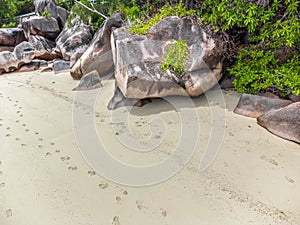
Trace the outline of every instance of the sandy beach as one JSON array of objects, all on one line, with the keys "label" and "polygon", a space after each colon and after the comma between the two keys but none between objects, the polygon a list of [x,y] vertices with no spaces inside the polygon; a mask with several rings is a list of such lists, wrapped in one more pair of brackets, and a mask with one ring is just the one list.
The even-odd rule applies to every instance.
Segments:
[{"label": "sandy beach", "polygon": [[[222,109],[225,115],[224,136],[221,141],[220,151],[210,167],[202,173],[198,171],[199,164],[209,141],[212,121],[219,119],[211,116],[210,104],[204,96],[192,100],[196,107],[182,107],[182,111],[195,111],[199,120],[200,130],[196,145],[196,150],[188,164],[174,176],[158,184],[141,187],[134,187],[113,182],[96,172],[84,158],[78,145],[78,137],[73,129],[82,129],[74,123],[74,113],[78,112],[74,103],[77,94],[71,90],[78,84],[68,73],[57,74],[36,72],[3,74],[0,78],[0,225],[179,225],[233,225],[300,224],[300,148],[298,144],[281,139],[273,135],[257,124],[255,119],[247,118],[234,114],[233,110],[239,100],[240,94],[232,91],[223,91],[226,107],[215,104],[214,107]],[[84,92],[98,95],[94,108],[94,127],[103,143],[115,158],[123,162],[142,166],[161,161],[169,156],[181,135],[178,128],[180,124],[176,110],[163,100],[156,100],[141,108],[135,108],[127,115],[124,107],[111,112],[106,107],[114,92],[114,80],[110,79],[101,89]],[[154,134],[161,141],[159,147],[150,152],[129,151],[119,140],[126,131],[123,124],[111,118],[115,114],[123,115],[133,134],[139,139],[146,139],[151,131],[148,126],[157,116],[166,122],[166,134]],[[85,102],[81,102],[77,108],[84,109]],[[185,101],[183,97],[177,97],[173,101]],[[86,115],[91,113],[86,108]]]}]

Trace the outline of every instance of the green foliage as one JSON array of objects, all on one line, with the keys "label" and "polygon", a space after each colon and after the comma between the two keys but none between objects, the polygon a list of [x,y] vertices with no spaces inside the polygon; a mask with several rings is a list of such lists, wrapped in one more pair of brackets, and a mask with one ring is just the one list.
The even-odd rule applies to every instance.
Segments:
[{"label": "green foliage", "polygon": [[132,21],[136,20],[141,16],[140,14],[141,10],[140,9],[136,4],[134,0],[132,0],[130,5],[125,5],[127,4],[121,3],[119,4],[118,9],[124,13],[127,19],[132,20]]},{"label": "green foliage", "polygon": [[[236,89],[240,92],[255,93],[271,89],[275,92],[280,92],[281,95],[286,95],[291,93],[300,94],[299,79],[299,61],[298,57],[299,53],[300,39],[299,0],[282,0],[251,2],[246,3],[242,0],[205,0],[198,15],[201,16],[201,22],[215,26],[215,32],[231,32],[232,30],[245,29],[249,36],[250,45],[242,48],[238,55],[236,64],[228,71],[237,77],[234,83]],[[279,49],[287,48],[288,47],[295,48],[294,52],[288,55],[289,61],[284,62],[279,65],[275,54]]]},{"label": "green foliage", "polygon": [[25,0],[21,1],[13,0],[1,0],[0,9],[0,27],[11,27],[16,26],[17,20],[17,16],[23,14],[29,13],[34,11],[33,2],[33,0]]},{"label": "green foliage", "polygon": [[238,56],[238,60],[236,64],[233,68],[229,69],[230,73],[236,77],[234,83],[236,90],[240,92],[255,93],[268,90],[281,95],[284,96],[294,93],[293,94],[300,95],[300,70],[299,55],[295,54],[285,63],[279,66],[278,61],[275,57],[275,53],[271,51],[255,50],[242,50]]},{"label": "green foliage", "polygon": [[43,11],[42,14],[42,16],[48,19],[52,18],[51,17],[51,14],[47,11]]},{"label": "green foliage", "polygon": [[133,21],[133,26],[130,28],[132,33],[142,34],[146,34],[148,30],[162,19],[168,16],[174,16],[183,17],[189,15],[195,15],[197,11],[193,10],[187,10],[182,3],[182,1],[179,1],[181,2],[177,5],[173,7],[171,7],[168,5],[163,6],[155,16],[151,18],[146,21],[143,20],[145,19],[138,20],[140,19]]},{"label": "green foliage", "polygon": [[6,28],[12,28],[17,27],[17,26],[16,22],[10,22],[5,24],[1,27]]},{"label": "green foliage", "polygon": [[[95,10],[103,14],[108,17],[115,11],[120,9],[124,9],[128,14],[133,15],[139,10],[137,6],[136,7],[134,6],[135,2],[134,0],[110,0],[112,1],[104,0],[97,0],[93,2],[89,0],[81,0],[79,1],[88,7],[93,10]],[[96,28],[96,29],[101,26],[101,25],[104,20],[105,19],[95,12],[93,12],[89,10],[83,6],[77,3],[74,3],[71,8],[71,14],[68,19],[68,23],[70,26],[72,18],[78,17],[86,24],[90,25],[92,27]]]},{"label": "green foliage", "polygon": [[162,69],[166,72],[169,68],[170,69],[176,72],[179,77],[185,76],[184,75],[187,69],[185,65],[189,57],[189,51],[187,45],[186,40],[179,40],[169,46],[168,51],[166,54],[165,59],[161,64]]}]

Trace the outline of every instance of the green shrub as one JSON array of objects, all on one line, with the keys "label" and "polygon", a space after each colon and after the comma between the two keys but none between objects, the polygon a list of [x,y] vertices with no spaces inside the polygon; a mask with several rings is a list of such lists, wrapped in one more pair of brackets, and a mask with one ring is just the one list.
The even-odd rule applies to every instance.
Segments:
[{"label": "green shrub", "polygon": [[299,55],[295,54],[285,63],[281,65],[278,64],[278,61],[275,57],[275,53],[271,51],[255,50],[241,50],[238,56],[238,60],[236,64],[233,68],[229,69],[230,73],[235,76],[234,85],[237,91],[241,92],[254,93],[262,92],[267,90],[280,95],[285,96],[291,94],[300,95],[300,70]]},{"label": "green shrub", "polygon": [[[254,93],[271,90],[282,95],[293,93],[297,95],[300,94],[299,79],[299,56],[300,37],[299,0],[284,0],[264,1],[250,2],[246,3],[242,0],[207,0],[204,1],[198,14],[201,18],[200,22],[213,25],[215,32],[225,33],[226,35],[235,31],[238,37],[238,32],[244,30],[244,34],[249,36],[247,46],[241,48],[236,58],[236,64],[228,70],[232,75],[236,76],[234,83],[236,90],[240,92]],[[281,62],[279,66],[276,53],[281,49],[293,48],[292,52],[287,53],[287,61]]]},{"label": "green shrub", "polygon": [[175,43],[170,45],[166,54],[165,59],[161,64],[162,69],[166,72],[169,68],[170,69],[176,72],[176,74],[180,77],[184,76],[185,73],[187,69],[185,65],[189,57],[189,51],[187,45],[186,40],[177,40],[179,41],[175,41]]},{"label": "green shrub", "polygon": [[51,17],[51,14],[47,11],[43,11],[42,14],[42,16],[48,19],[52,18]]},{"label": "green shrub", "polygon": [[10,22],[6,24],[3,24],[2,28],[13,28],[17,26],[17,23],[15,22]]},{"label": "green shrub", "polygon": [[149,29],[154,25],[156,24],[162,19],[168,16],[174,16],[183,17],[189,15],[196,15],[196,11],[194,10],[187,10],[184,6],[182,2],[181,0],[180,2],[177,6],[171,7],[168,5],[163,6],[155,16],[145,21],[143,20],[145,19],[137,19],[133,22],[133,26],[130,28],[132,33],[142,34],[146,34]]}]

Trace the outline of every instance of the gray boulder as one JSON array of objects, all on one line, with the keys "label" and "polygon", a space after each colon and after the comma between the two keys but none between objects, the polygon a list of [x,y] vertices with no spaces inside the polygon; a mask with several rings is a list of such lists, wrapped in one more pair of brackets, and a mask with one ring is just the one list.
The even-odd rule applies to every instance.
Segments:
[{"label": "gray boulder", "polygon": [[114,109],[126,106],[134,106],[141,107],[147,104],[152,102],[152,100],[150,99],[131,98],[126,98],[118,87],[116,83],[115,85],[115,89],[113,98],[109,101],[107,108],[110,110],[114,110]]},{"label": "gray boulder", "polygon": [[30,35],[29,40],[30,43],[34,46],[35,50],[35,58],[38,59],[51,60],[62,57],[61,56],[61,55],[55,52],[54,53],[55,42],[52,41],[45,38],[45,37],[38,35]]},{"label": "gray boulder", "polygon": [[70,63],[69,61],[61,60],[55,60],[53,64],[53,70],[55,74],[67,72],[71,71],[70,70]]},{"label": "gray boulder", "polygon": [[234,113],[245,116],[249,117],[256,118],[265,113],[271,110],[278,109],[282,108],[292,103],[292,101],[279,99],[280,98],[271,98],[262,96],[254,95],[247,94],[243,93],[236,108],[235,107]]},{"label": "gray boulder", "polygon": [[81,22],[81,21],[77,19],[78,20],[72,21],[73,24],[69,29],[66,25],[63,30],[57,38],[56,41],[56,46],[55,51],[61,54],[64,60],[68,60],[71,61],[70,67],[72,67],[88,48],[93,36],[89,27]]},{"label": "gray boulder", "polygon": [[73,91],[86,90],[90,90],[99,88],[103,86],[101,80],[101,79],[97,71],[93,71],[83,76],[79,83],[77,87],[74,88]]},{"label": "gray boulder", "polygon": [[34,47],[28,42],[23,42],[18,45],[15,48],[13,52],[6,51],[2,52],[0,52],[0,75],[4,72],[10,72],[20,68],[22,65],[27,64],[31,62],[35,55],[34,51]]},{"label": "gray boulder", "polygon": [[11,46],[0,46],[0,52],[6,51],[13,52],[15,47]]},{"label": "gray boulder", "polygon": [[294,103],[289,105],[283,108],[275,110],[272,110],[258,117],[257,120],[258,124],[264,127],[272,133],[282,138],[296,142],[300,144],[300,102],[296,102]]},{"label": "gray boulder", "polygon": [[[155,98],[164,97],[170,95],[188,95],[194,97],[198,96],[217,84],[222,75],[221,74],[222,65],[221,56],[222,52],[218,50],[215,43],[201,28],[197,21],[190,17],[180,18],[174,16],[165,18],[148,30],[147,35],[131,35],[129,29],[125,28],[116,29],[113,33],[112,38],[112,44],[115,49],[114,53],[115,69],[115,76],[116,82],[120,90],[126,98]],[[174,71],[169,70],[165,71],[161,68],[161,64],[164,60],[170,45],[174,44],[174,40],[186,40],[189,53],[189,58],[186,63],[187,71],[183,77],[178,76]]]},{"label": "gray boulder", "polygon": [[35,0],[34,3],[36,15],[42,16],[42,14],[44,11],[49,12],[50,16],[56,19],[60,27],[60,28],[64,27],[66,19],[68,18],[68,14],[69,14],[67,10],[59,6],[56,0]]},{"label": "gray boulder", "polygon": [[0,28],[0,46],[13,46],[13,47],[17,45],[26,40],[25,37],[23,30],[24,29],[16,28]]},{"label": "gray boulder", "polygon": [[111,71],[113,71],[114,67],[113,58],[111,48],[111,35],[113,27],[121,27],[123,23],[124,17],[122,13],[118,12],[113,14],[110,18],[106,20],[96,34],[90,46],[75,64],[71,70],[71,74],[74,79],[80,79],[84,75],[92,71],[96,70],[100,76],[106,75]]},{"label": "gray boulder", "polygon": [[60,33],[60,28],[58,23],[56,19],[52,17],[48,19],[48,18],[43,17],[39,16],[35,16],[28,19],[22,23],[22,27],[24,30],[26,36],[29,40],[30,34],[35,35],[39,35],[54,41],[56,38]]}]

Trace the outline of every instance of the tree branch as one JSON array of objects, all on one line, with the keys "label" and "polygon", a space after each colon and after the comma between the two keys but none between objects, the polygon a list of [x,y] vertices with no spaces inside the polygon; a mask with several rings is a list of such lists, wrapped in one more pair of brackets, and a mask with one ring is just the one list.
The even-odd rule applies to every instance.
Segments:
[{"label": "tree branch", "polygon": [[94,5],[91,3],[91,4],[93,8],[93,9],[87,6],[81,2],[77,0],[74,1],[79,4],[88,10],[97,14],[101,16],[106,19],[107,19],[107,16],[106,16],[95,9]]}]

